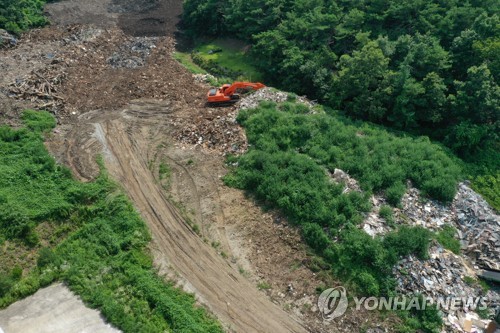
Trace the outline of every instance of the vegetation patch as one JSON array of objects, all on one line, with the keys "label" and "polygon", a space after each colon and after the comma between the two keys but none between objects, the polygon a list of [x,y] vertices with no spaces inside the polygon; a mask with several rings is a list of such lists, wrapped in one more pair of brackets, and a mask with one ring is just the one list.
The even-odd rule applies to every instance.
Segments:
[{"label": "vegetation patch", "polygon": [[436,233],[435,237],[438,242],[445,248],[451,251],[456,254],[460,254],[460,251],[461,247],[460,242],[455,236],[457,232],[456,228],[450,225],[445,225],[440,231]]},{"label": "vegetation patch", "polygon": [[[58,165],[45,149],[42,134],[55,125],[49,113],[28,111],[22,116],[26,127],[16,130],[4,126],[0,128],[0,171],[5,177],[0,178],[0,234],[6,242],[21,241],[37,250],[37,265],[24,273],[17,267],[4,267],[0,273],[0,307],[4,307],[57,280],[63,281],[89,305],[98,308],[108,321],[125,332],[152,332],[165,331],[188,332],[222,332],[221,326],[202,309],[196,306],[194,296],[183,292],[156,275],[147,247],[150,237],[146,226],[128,200],[108,178],[103,170],[95,182],[81,183],[74,180],[69,170]],[[40,239],[36,227],[42,223],[57,225],[71,223],[70,232],[60,241],[50,246],[37,246]]]},{"label": "vegetation patch", "polygon": [[[246,154],[236,159],[238,165],[225,178],[225,184],[247,190],[266,205],[276,207],[283,211],[292,223],[300,227],[303,238],[326,262],[327,268],[350,283],[361,293],[372,295],[387,294],[393,291],[392,268],[399,257],[412,253],[422,258],[426,257],[431,235],[425,228],[400,227],[383,237],[372,238],[357,227],[363,219],[362,213],[371,209],[368,199],[372,191],[386,192],[400,186],[410,179],[425,193],[432,197],[447,201],[454,197],[460,169],[450,157],[438,146],[425,139],[414,139],[407,137],[398,137],[374,126],[350,124],[324,113],[310,114],[301,105],[287,102],[282,104],[264,103],[257,109],[240,111],[238,120],[246,129],[247,136],[252,147]],[[332,182],[329,175],[336,168],[343,169],[358,179],[365,191],[361,193],[355,192],[343,193],[343,186]],[[383,218],[391,219],[391,211],[389,207],[382,209]]]},{"label": "vegetation patch", "polygon": [[500,212],[500,171],[497,171],[496,174],[486,175],[482,176],[478,176],[474,178],[472,184],[472,188],[483,196],[492,207],[498,212]]},{"label": "vegetation patch", "polygon": [[[232,81],[236,80],[243,81],[262,81],[262,76],[258,70],[252,64],[252,59],[246,50],[245,44],[238,40],[224,39],[217,39],[207,43],[201,43],[197,46],[189,53],[176,52],[176,59],[181,61],[187,67],[194,72],[200,68],[211,74],[221,78],[226,78],[226,81]],[[194,68],[190,63],[198,66]]]},{"label": "vegetation patch", "polygon": [[31,28],[40,27],[48,24],[48,21],[43,14],[43,5],[48,1],[44,0],[0,0],[0,29],[4,29],[16,34],[26,31]]}]

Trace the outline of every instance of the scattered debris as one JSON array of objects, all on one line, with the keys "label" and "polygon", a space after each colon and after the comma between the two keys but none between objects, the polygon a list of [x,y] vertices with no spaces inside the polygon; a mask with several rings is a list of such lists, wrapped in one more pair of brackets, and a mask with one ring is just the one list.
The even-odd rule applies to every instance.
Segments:
[{"label": "scattered debris", "polygon": [[134,37],[119,48],[119,51],[113,53],[112,56],[107,59],[107,63],[111,65],[114,68],[127,68],[131,69],[143,66],[145,65],[146,59],[151,55],[151,50],[156,48],[157,37]]},{"label": "scattered debris", "polygon": [[460,183],[458,187],[458,191],[452,205],[452,210],[456,213],[455,225],[458,230],[459,237],[461,241],[463,252],[471,258],[475,264],[481,267],[492,270],[500,270],[500,218],[483,198],[471,189],[468,183]]},{"label": "scattered debris", "polygon": [[82,26],[74,25],[70,27],[69,26],[68,31],[72,34],[67,37],[63,38],[63,44],[80,44],[94,41],[103,34],[103,30],[92,26]]},{"label": "scattered debris", "polygon": [[[406,224],[414,226],[421,226],[433,231],[439,231],[446,225],[451,225],[457,227],[457,237],[461,242],[463,253],[468,256],[474,265],[491,270],[500,270],[500,218],[484,199],[478,194],[472,190],[467,182],[459,183],[457,193],[451,205],[446,206],[436,201],[422,198],[417,189],[408,184],[409,188],[401,200],[401,208],[394,208],[395,222],[399,224]],[[374,208],[366,217],[363,228],[373,236],[377,234],[383,234],[391,229],[386,226],[384,220],[374,215],[385,202],[384,198],[373,196],[372,201]],[[354,184],[344,172],[338,172],[337,178],[347,179]]]},{"label": "scattered debris", "polygon": [[[492,290],[485,292],[475,280],[475,272],[468,268],[462,257],[445,250],[439,245],[431,246],[429,251],[430,259],[426,260],[421,260],[411,255],[400,261],[394,270],[397,281],[397,289],[401,294],[408,295],[421,294],[432,299],[436,302],[440,299],[447,303],[452,298],[467,298],[471,297],[476,300],[483,296],[489,309],[494,309],[500,306],[500,294]],[[452,307],[440,306],[445,324],[450,330],[463,329],[466,322],[463,319],[465,315],[474,317],[482,324],[474,323],[478,332],[483,332],[478,329],[483,329],[488,325],[489,320],[480,320],[474,312],[475,306],[468,306],[462,302],[456,310]]]},{"label": "scattered debris", "polygon": [[361,192],[361,189],[358,183],[354,178],[350,177],[347,173],[340,169],[334,169],[334,170],[333,174],[327,171],[329,175],[334,182],[338,184],[343,183],[345,187],[344,188],[343,193],[345,193],[353,191]]},{"label": "scattered debris", "polygon": [[[17,99],[29,100],[31,102],[35,104],[38,109],[50,110],[56,114],[63,108],[64,98],[58,94],[59,85],[66,79],[66,73],[62,70],[61,66],[48,66],[39,70],[32,71],[30,75],[22,79],[18,79],[8,87],[8,95]],[[55,64],[61,61],[55,58],[51,61]]]},{"label": "scattered debris", "polygon": [[210,82],[216,80],[215,76],[214,76],[210,74],[193,74],[193,77],[195,81],[199,83],[203,83],[210,84]]},{"label": "scattered debris", "polygon": [[232,107],[216,108],[204,110],[204,113],[183,126],[174,136],[181,142],[203,147],[210,150],[217,150],[223,153],[242,154],[247,150],[248,146],[246,136],[242,128],[237,123],[235,119],[236,115],[236,110]]},{"label": "scattered debris", "polygon": [[277,90],[273,88],[267,87],[250,94],[241,99],[238,103],[238,109],[249,109],[258,107],[261,101],[272,101],[277,103],[281,103],[290,100],[294,100],[307,106],[311,109],[314,107],[314,103],[301,96],[296,96],[296,95]]}]

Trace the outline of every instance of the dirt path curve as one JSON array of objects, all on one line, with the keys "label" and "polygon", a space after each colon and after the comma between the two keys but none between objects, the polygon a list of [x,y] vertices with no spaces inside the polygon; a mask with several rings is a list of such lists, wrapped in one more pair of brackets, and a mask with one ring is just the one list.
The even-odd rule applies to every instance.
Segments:
[{"label": "dirt path curve", "polygon": [[[155,101],[135,101],[128,110],[108,112],[104,115],[96,112],[86,114],[81,116],[82,121],[70,136],[75,143],[67,153],[70,160],[76,161],[71,165],[82,165],[90,163],[92,154],[88,147],[102,146],[100,152],[104,157],[106,166],[111,176],[119,181],[130,198],[147,223],[152,233],[155,248],[167,260],[169,265],[185,279],[203,304],[207,305],[227,327],[229,331],[244,332],[307,332],[304,328],[284,311],[274,304],[260,291],[233,268],[210,246],[203,241],[183,220],[176,209],[168,200],[163,190],[150,169],[150,159],[161,140],[161,133],[168,130],[164,108],[158,104],[158,108],[154,107]],[[93,127],[95,133],[90,133]],[[140,118],[135,116],[140,113]]]}]

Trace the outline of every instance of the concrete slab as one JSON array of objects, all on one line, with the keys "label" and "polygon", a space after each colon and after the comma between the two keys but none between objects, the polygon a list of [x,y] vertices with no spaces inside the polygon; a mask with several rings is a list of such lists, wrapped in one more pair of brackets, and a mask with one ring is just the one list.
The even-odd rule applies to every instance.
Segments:
[{"label": "concrete slab", "polygon": [[33,295],[15,303],[3,310],[0,310],[0,333],[120,333],[120,331],[105,322],[99,311],[87,308],[81,300],[66,287],[62,284],[58,283],[38,291]]}]

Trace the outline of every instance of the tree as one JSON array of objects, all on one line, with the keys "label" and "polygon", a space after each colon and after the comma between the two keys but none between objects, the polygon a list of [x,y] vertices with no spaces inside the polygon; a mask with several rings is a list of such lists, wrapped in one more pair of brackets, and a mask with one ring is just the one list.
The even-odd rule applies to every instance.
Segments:
[{"label": "tree", "polygon": [[379,121],[383,120],[387,112],[386,106],[392,92],[389,79],[393,73],[388,69],[389,60],[383,53],[378,44],[373,41],[369,41],[360,51],[354,51],[352,55],[343,55],[340,59],[339,70],[333,81],[333,88],[329,97],[331,103],[336,107],[344,110],[350,115],[374,121]]}]

